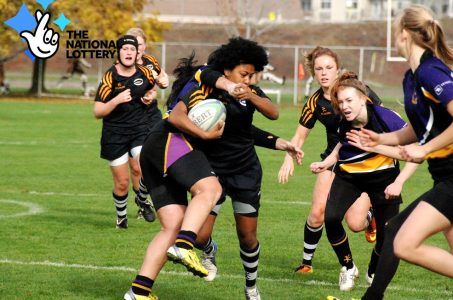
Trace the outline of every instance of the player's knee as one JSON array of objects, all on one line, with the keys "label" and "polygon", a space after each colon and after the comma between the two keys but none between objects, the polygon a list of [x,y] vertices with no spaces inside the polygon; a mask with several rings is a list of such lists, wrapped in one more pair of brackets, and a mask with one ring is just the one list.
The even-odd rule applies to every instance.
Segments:
[{"label": "player's knee", "polygon": [[355,232],[359,232],[364,230],[365,221],[364,219],[352,218],[347,218],[346,221],[351,231]]},{"label": "player's knee", "polygon": [[220,199],[222,192],[222,188],[220,184],[217,180],[205,185],[202,190],[201,192],[205,195],[206,195],[209,200],[212,207],[214,207],[219,199]]},{"label": "player's knee", "polygon": [[325,223],[327,227],[327,225],[338,223],[341,223],[343,216],[340,214],[332,210],[328,210],[327,212],[326,210],[324,222]]},{"label": "player's knee", "polygon": [[308,218],[309,225],[313,227],[317,227],[321,226],[324,222],[324,213],[325,213],[323,209],[312,209]]},{"label": "player's knee", "polygon": [[256,235],[250,234],[251,235],[247,235],[239,236],[239,239],[240,247],[243,249],[251,250],[256,248],[258,244],[258,239],[257,241]]},{"label": "player's knee", "polygon": [[393,243],[394,251],[395,255],[399,258],[405,260],[411,260],[412,255],[414,248],[414,246],[406,239],[397,235]]},{"label": "player's knee", "polygon": [[116,178],[114,186],[115,186],[115,190],[116,190],[118,194],[125,194],[128,192],[129,188],[129,178],[127,177],[120,177]]}]

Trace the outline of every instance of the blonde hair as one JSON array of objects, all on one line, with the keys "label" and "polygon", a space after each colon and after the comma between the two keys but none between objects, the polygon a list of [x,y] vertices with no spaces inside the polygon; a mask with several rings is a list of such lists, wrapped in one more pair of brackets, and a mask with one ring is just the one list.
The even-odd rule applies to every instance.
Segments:
[{"label": "blonde hair", "polygon": [[332,106],[337,113],[341,112],[340,111],[338,97],[338,92],[342,89],[346,87],[350,87],[354,88],[362,94],[367,98],[368,98],[367,88],[365,84],[359,80],[357,74],[351,71],[345,71],[335,80],[332,86],[330,94]]},{"label": "blonde hair", "polygon": [[431,50],[435,56],[444,62],[448,66],[453,67],[453,51],[447,45],[445,36],[441,26],[438,21],[434,19],[434,13],[428,8],[421,5],[413,5],[404,9],[398,16],[395,21],[396,30],[402,31],[404,29],[409,33],[414,43],[423,48]]},{"label": "blonde hair", "polygon": [[140,28],[130,28],[126,33],[126,35],[132,35],[136,37],[141,37],[146,43],[146,37],[144,31]]},{"label": "blonde hair", "polygon": [[312,76],[315,74],[314,69],[315,60],[319,57],[325,55],[332,57],[334,60],[338,69],[340,68],[340,64],[338,55],[333,51],[331,49],[318,46],[317,47],[312,50],[312,51],[305,55],[305,64],[308,69],[309,69]]}]

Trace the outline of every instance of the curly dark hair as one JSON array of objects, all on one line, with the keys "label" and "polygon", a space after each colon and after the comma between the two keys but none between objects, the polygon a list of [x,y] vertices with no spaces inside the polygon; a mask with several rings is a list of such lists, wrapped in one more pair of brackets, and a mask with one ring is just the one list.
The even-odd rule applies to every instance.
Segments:
[{"label": "curly dark hair", "polygon": [[227,44],[222,45],[209,55],[208,64],[214,69],[221,72],[225,70],[232,70],[237,66],[241,64],[251,64],[255,67],[255,71],[259,72],[263,70],[264,66],[268,64],[268,57],[265,48],[261,46],[256,42],[239,37],[231,38]]},{"label": "curly dark hair", "polygon": [[197,70],[203,66],[201,65],[197,65],[197,60],[195,60],[195,52],[193,51],[189,57],[179,59],[179,63],[173,71],[174,76],[175,75],[176,79],[173,83],[172,87],[171,92],[165,106],[169,107],[175,100],[178,95],[184,87],[187,82],[192,79]]}]

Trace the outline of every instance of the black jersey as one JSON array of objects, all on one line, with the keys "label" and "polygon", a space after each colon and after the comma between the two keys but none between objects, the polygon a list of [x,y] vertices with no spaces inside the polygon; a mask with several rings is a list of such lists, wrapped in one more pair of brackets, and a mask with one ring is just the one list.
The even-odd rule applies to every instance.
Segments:
[{"label": "black jersey", "polygon": [[[150,125],[150,119],[147,107],[141,100],[145,93],[153,87],[155,82],[151,71],[142,66],[137,66],[136,72],[132,76],[128,77],[119,75],[115,66],[112,66],[104,75],[97,91],[95,101],[107,103],[126,89],[130,89],[132,98],[130,102],[119,104],[110,114],[103,118],[103,126],[116,133],[125,134],[136,132],[136,130],[148,129]],[[158,112],[157,106],[153,106],[153,109]]]},{"label": "black jersey", "polygon": [[[209,98],[214,98],[219,100],[225,105],[227,113],[226,112],[225,128],[221,138],[214,140],[203,140],[195,139],[191,140],[195,147],[203,151],[207,157],[216,174],[223,175],[237,174],[249,168],[254,164],[259,162],[254,146],[254,140],[252,127],[253,115],[256,108],[251,102],[242,100],[238,101],[222,90],[214,89],[202,85],[193,89],[188,93],[182,99],[189,110],[200,101]],[[255,86],[249,86],[254,94],[264,98],[268,98],[260,88]]]},{"label": "black jersey", "polygon": [[[326,131],[327,146],[325,150],[321,155],[321,158],[324,159],[331,153],[339,141],[338,129],[341,117],[334,111],[331,101],[325,98],[322,88],[319,88],[307,101],[304,106],[299,120],[299,124],[309,129],[313,128],[318,119],[325,127]],[[368,96],[372,104],[381,105],[382,103],[378,96],[368,87]]]},{"label": "black jersey", "polygon": [[159,63],[157,59],[153,56],[148,54],[144,54],[142,57],[143,63],[142,65],[146,67],[150,70],[153,71],[153,70],[159,75],[161,72],[161,68]]}]

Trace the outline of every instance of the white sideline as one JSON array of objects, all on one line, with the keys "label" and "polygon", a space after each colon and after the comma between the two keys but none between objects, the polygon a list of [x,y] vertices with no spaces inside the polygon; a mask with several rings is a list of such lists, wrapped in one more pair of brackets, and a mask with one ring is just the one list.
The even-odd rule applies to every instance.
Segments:
[{"label": "white sideline", "polygon": [[[68,264],[60,262],[40,261],[32,261],[28,262],[8,259],[9,258],[4,258],[0,260],[0,264],[35,266],[66,268],[85,269],[107,271],[119,271],[135,273],[139,270],[138,269],[122,266],[100,266],[92,265],[72,264]],[[293,283],[298,285],[317,286],[328,286],[337,287],[337,283],[313,280],[306,281],[283,278],[271,278],[259,277],[259,281]],[[388,289],[400,291],[418,293],[424,290],[414,288],[408,288],[399,286],[391,285]],[[188,272],[162,271],[159,273],[174,276],[185,276],[192,277],[193,275]],[[243,275],[224,274],[216,276],[220,278],[244,279]],[[453,296],[453,293],[446,291],[442,291],[432,290],[435,294]],[[358,285],[358,286],[366,289],[367,285]]]}]

